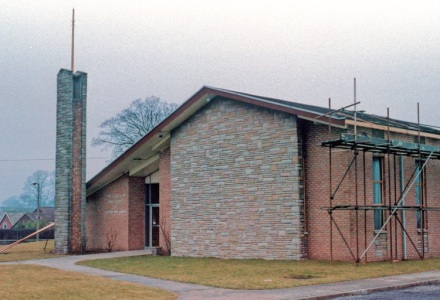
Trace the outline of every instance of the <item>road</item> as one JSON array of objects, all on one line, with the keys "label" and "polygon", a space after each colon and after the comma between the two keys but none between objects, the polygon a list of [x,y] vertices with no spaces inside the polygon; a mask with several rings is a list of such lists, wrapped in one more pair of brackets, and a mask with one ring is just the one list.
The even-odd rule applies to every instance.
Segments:
[{"label": "road", "polygon": [[416,299],[431,300],[435,300],[440,299],[440,284],[436,284],[432,285],[419,286],[400,290],[389,291],[385,292],[379,292],[366,295],[334,298],[336,299],[341,300],[392,300],[396,299],[401,300],[411,300]]}]

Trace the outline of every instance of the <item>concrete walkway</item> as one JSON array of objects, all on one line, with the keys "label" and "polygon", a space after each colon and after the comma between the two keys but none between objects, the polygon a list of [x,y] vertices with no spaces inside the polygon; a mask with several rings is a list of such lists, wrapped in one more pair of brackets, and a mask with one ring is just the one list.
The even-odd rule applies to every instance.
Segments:
[{"label": "concrete walkway", "polygon": [[145,250],[120,252],[74,256],[66,256],[55,258],[25,261],[1,263],[2,264],[34,264],[63,270],[76,272],[103,277],[116,280],[125,281],[168,290],[178,294],[180,300],[225,299],[255,300],[266,299],[282,300],[293,299],[329,299],[344,296],[370,293],[378,291],[398,289],[420,285],[436,283],[440,283],[440,271],[435,271],[370,279],[335,283],[292,288],[265,290],[236,290],[217,288],[158,279],[97,269],[84,266],[75,265],[76,262],[84,260],[121,257],[144,255],[152,253]]}]

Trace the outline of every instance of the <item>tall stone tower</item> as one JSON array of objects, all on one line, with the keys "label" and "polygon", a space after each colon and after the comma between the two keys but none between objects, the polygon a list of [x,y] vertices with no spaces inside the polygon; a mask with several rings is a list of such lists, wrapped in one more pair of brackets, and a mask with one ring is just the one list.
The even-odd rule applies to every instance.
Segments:
[{"label": "tall stone tower", "polygon": [[82,72],[73,72],[62,68],[57,75],[57,122],[56,155],[56,171],[55,194],[56,198],[55,209],[55,252],[60,254],[75,253],[82,253],[85,249],[85,234],[86,178],[86,116],[87,74]]}]

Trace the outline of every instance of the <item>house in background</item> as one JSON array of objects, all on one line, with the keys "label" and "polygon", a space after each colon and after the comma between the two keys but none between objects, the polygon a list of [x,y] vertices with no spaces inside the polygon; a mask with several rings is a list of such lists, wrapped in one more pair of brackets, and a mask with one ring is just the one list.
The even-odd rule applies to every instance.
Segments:
[{"label": "house in background", "polygon": [[22,218],[25,214],[24,212],[5,212],[1,219],[0,220],[0,229],[13,229],[11,228],[15,225],[18,220]]},{"label": "house in background", "polygon": [[0,212],[0,229],[5,229],[2,227],[6,227],[7,225],[8,224],[3,225],[3,223],[1,223],[3,220],[3,218],[5,214],[5,212]]},{"label": "house in background", "polygon": [[399,259],[440,256],[440,240],[436,229],[440,224],[440,187],[437,183],[440,172],[440,131],[431,127],[348,110],[336,111],[326,108],[208,87],[203,87],[166,119],[87,183],[87,249],[104,250],[109,241],[114,240],[113,250],[129,250],[157,247],[176,256],[235,258],[369,260]]},{"label": "house in background", "polygon": [[[35,226],[37,219],[37,209],[34,210],[34,211],[30,213],[26,213],[18,220],[14,224],[12,228],[13,229],[20,229],[27,228],[30,226]],[[40,207],[39,211],[40,211],[39,217],[40,221],[40,228],[50,223],[54,222],[54,207]]]},{"label": "house in background", "polygon": [[[46,224],[48,224],[54,222],[55,207],[40,207],[40,219],[44,220]],[[35,209],[32,214],[36,216],[37,209]]]}]

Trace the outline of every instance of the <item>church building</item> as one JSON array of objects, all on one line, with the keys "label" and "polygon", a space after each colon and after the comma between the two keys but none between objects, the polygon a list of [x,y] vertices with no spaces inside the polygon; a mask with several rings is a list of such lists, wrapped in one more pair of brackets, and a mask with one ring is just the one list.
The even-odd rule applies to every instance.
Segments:
[{"label": "church building", "polygon": [[86,220],[86,248],[97,251],[108,250],[117,251],[150,248],[172,256],[280,259],[296,260],[311,259],[364,261],[412,259],[440,256],[440,240],[436,229],[440,222],[440,187],[438,183],[440,174],[440,130],[429,126],[358,112],[352,107],[338,110],[204,86],[151,131],[87,183]]}]

